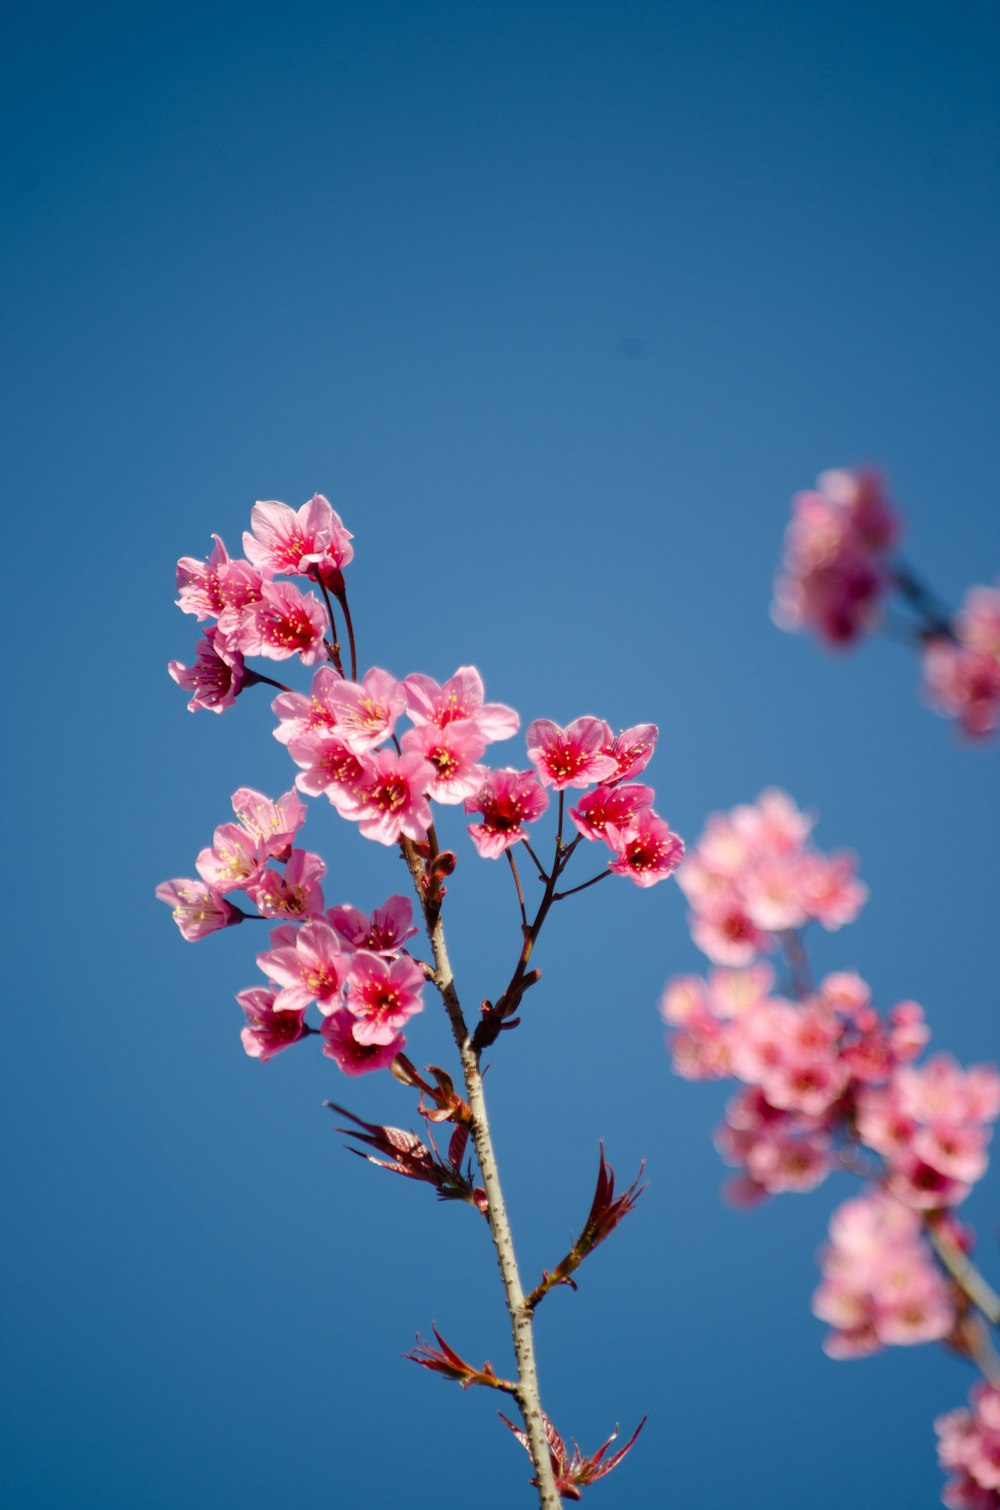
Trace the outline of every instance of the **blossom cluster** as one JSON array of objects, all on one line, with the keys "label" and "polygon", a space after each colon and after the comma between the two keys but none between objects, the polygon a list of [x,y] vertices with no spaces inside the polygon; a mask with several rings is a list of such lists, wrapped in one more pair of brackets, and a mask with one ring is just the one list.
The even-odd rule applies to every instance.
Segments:
[{"label": "blossom cluster", "polygon": [[888,552],[898,543],[900,521],[888,501],[881,478],[874,471],[829,470],[819,476],[816,489],[797,493],[792,502],[792,518],[786,530],[783,564],[776,579],[772,612],[776,622],[786,630],[812,630],[828,645],[840,647],[852,643],[878,623],[883,599],[893,580]]},{"label": "blossom cluster", "polygon": [[[558,793],[560,822],[550,886],[582,840],[610,850],[600,875],[620,874],[645,888],[670,875],[680,863],[684,845],[653,809],[653,789],[635,780],[651,760],[659,731],[648,723],[615,734],[606,722],[588,714],[563,727],[539,718],[526,729],[528,767],[494,769],[481,762],[490,744],[510,738],[521,725],[516,710],[487,700],[481,676],[474,666],[462,666],[442,684],[419,672],[400,679],[376,666],[359,677],[343,572],[353,555],[352,538],[326,499],[317,494],[297,511],[275,501],[256,503],[244,541],[245,559],[231,559],[220,537],[206,562],[184,557],[178,564],[179,606],[200,620],[213,619],[190,669],[172,661],[170,675],[193,694],[188,706],[223,713],[245,687],[264,680],[276,686],[274,734],[298,769],[294,788],[275,802],[246,787],[233,795],[236,822],[223,824],[196,860],[197,878],[175,878],[157,888],[186,940],[196,940],[251,917],[275,920],[269,948],[256,960],[271,984],[238,994],[247,1022],[242,1037],[247,1053],[264,1060],[311,1033],[304,1014],[313,1002],[322,1016],[323,1049],[349,1073],[387,1066],[405,1045],[401,1027],[419,1008],[423,971],[399,946],[412,933],[410,904],[394,897],[370,919],[345,906],[325,910],[322,858],[294,842],[307,814],[298,794],[323,797],[366,838],[388,846],[408,843],[437,854],[432,804],[464,807],[471,839],[481,857],[496,859],[523,841]],[[313,667],[309,692],[298,692],[246,667],[251,654]],[[330,596],[340,604],[351,637],[351,678],[344,673]],[[578,797],[569,814],[578,836],[570,845],[561,839],[564,793]],[[322,590],[325,607],[313,594],[274,580],[279,575],[304,577]],[[247,911],[232,900],[241,892],[255,910]]]},{"label": "blossom cluster", "polygon": [[974,738],[992,735],[1000,721],[1000,585],[992,587],[983,585],[971,588],[952,624],[952,636],[932,636],[927,638],[922,651],[925,693],[930,704],[943,715],[954,718],[964,733]]},{"label": "blossom cluster", "polygon": [[773,788],[761,794],[755,804],[739,805],[730,812],[714,814],[676,877],[692,908],[690,926],[695,943],[715,964],[747,966],[759,952],[776,948],[776,936],[816,921],[831,930],[853,921],[867,897],[867,888],[857,879],[855,858],[846,851],[827,856],[808,841],[815,820],[802,813],[785,793]]},{"label": "blossom cluster", "polygon": [[843,1358],[867,1355],[886,1345],[906,1345],[946,1339],[955,1327],[957,1316],[952,1286],[933,1259],[918,1213],[882,1191],[877,1188],[839,1205],[830,1221],[830,1242],[821,1257],[823,1278],[813,1298],[814,1313],[833,1328],[822,1344],[830,1357]]},{"label": "blossom cluster", "polygon": [[[766,813],[792,856],[803,843],[809,826],[784,794],[771,792],[756,804],[713,819],[700,842],[677,876],[689,896],[713,895],[712,875],[737,874],[752,931],[743,930],[738,965],[724,964],[702,976],[678,976],[668,982],[661,1003],[675,1069],[688,1079],[735,1078],[744,1086],[729,1104],[716,1144],[738,1173],[727,1189],[735,1203],[751,1204],[777,1192],[812,1190],[834,1169],[850,1168],[870,1178],[869,1192],[836,1212],[814,1309],[834,1328],[825,1345],[838,1358],[873,1350],[883,1344],[947,1337],[956,1318],[948,1284],[934,1262],[924,1234],[930,1223],[946,1221],[986,1171],[990,1126],[1000,1113],[1000,1074],[989,1065],[964,1069],[944,1053],[916,1063],[930,1036],[918,1003],[903,1000],[884,1015],[875,1009],[869,986],[855,972],[830,973],[814,988],[802,979],[801,916],[794,921],[795,888],[777,887],[777,912],[754,868],[759,860],[747,834],[760,835]],[[693,938],[711,958],[732,960],[732,953],[696,911],[692,923]],[[782,941],[794,983],[788,995],[778,990],[775,968],[757,952]]]},{"label": "blossom cluster", "polygon": [[297,655],[308,666],[327,659],[326,633],[327,617],[323,606],[312,592],[303,593],[291,584],[273,581],[278,574],[308,577],[339,597],[343,589],[342,568],[353,559],[352,537],[324,495],[317,494],[297,511],[275,500],[255,503],[251,517],[251,530],[243,534],[246,558],[231,559],[222,538],[213,534],[215,546],[208,560],[182,557],[177,566],[178,606],[201,622],[213,620],[197,644],[195,662],[190,668],[175,660],[168,665],[171,677],[193,695],[188,705],[192,712],[202,707],[221,714],[255,675],[246,671],[245,658],[249,654],[280,661]]},{"label": "blossom cluster", "polygon": [[971,1390],[970,1409],[959,1409],[940,1416],[934,1425],[939,1437],[938,1452],[941,1466],[955,1475],[947,1483],[942,1498],[949,1510],[996,1510],[1000,1505],[1000,1384],[983,1381]]},{"label": "blossom cluster", "polygon": [[791,631],[810,631],[834,649],[848,646],[879,626],[890,592],[916,617],[910,628],[920,652],[925,699],[936,711],[955,720],[964,735],[978,739],[992,734],[1000,721],[1000,586],[974,586],[967,592],[962,609],[953,616],[893,553],[901,532],[900,518],[888,501],[882,479],[872,470],[837,470],[821,473],[816,490],[800,492],[792,499],[792,517],[786,529],[784,557],[775,581],[772,615],[779,627]]}]

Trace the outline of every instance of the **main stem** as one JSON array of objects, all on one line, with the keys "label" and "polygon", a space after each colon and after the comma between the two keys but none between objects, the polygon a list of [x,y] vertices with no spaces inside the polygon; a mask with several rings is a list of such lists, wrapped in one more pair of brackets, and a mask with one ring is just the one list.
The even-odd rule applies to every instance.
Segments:
[{"label": "main stem", "polygon": [[[541,1510],[559,1510],[563,1503],[556,1487],[545,1430],[535,1360],[531,1309],[527,1306],[520,1278],[489,1124],[478,1055],[464,1019],[448,954],[441,916],[429,918],[425,908],[425,919],[435,965],[434,982],[441,996],[459,1054],[472,1121],[471,1133],[487,1198],[487,1211],[510,1318],[518,1376],[515,1396],[523,1419],[538,1487],[538,1500]],[[422,862],[406,840],[401,847],[420,899],[424,899],[421,883],[424,872]]]}]

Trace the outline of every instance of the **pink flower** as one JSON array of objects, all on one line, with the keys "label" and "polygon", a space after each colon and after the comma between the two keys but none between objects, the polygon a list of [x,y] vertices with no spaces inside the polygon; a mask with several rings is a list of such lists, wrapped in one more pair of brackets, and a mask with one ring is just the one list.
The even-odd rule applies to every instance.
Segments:
[{"label": "pink flower", "polygon": [[260,597],[261,575],[245,560],[231,560],[219,535],[212,535],[215,546],[209,559],[181,558],[177,564],[177,584],[180,594],[176,604],[185,612],[194,614],[199,621],[220,616],[228,611],[238,613]]},{"label": "pink flower", "polygon": [[177,659],[168,663],[168,673],[178,685],[193,694],[187,709],[195,713],[201,707],[220,714],[231,706],[251,675],[246,671],[242,654],[231,647],[216,627],[206,633],[196,646],[196,660],[194,666],[186,667]]},{"label": "pink flower", "polygon": [[962,609],[955,618],[955,630],[960,642],[973,652],[1000,662],[1000,582],[996,587],[974,586],[967,592]]},{"label": "pink flower", "polygon": [[337,736],[359,755],[383,743],[392,733],[396,720],[405,709],[406,699],[403,686],[389,672],[375,667],[365,674],[361,683],[338,681],[327,685],[324,702],[334,715]]},{"label": "pink flower", "polygon": [[316,494],[297,511],[278,501],[258,501],[251,512],[251,532],[244,533],[243,542],[246,554],[263,574],[307,575],[325,581],[329,587],[339,584],[339,573],[353,558],[352,536],[344,527],[340,518],[322,494]]},{"label": "pink flower", "polygon": [[[257,956],[258,967],[281,988],[275,1002],[275,1010],[304,1011],[313,1000],[322,1012],[329,1015],[341,1005],[341,995],[349,973],[350,961],[342,952],[339,937],[329,923],[313,918],[295,930],[294,942],[290,945],[284,943]],[[284,938],[284,928],[276,930],[273,938]]]},{"label": "pink flower", "polygon": [[201,878],[220,893],[244,888],[258,879],[267,857],[261,853],[256,840],[237,824],[225,824],[215,829],[213,847],[203,849],[197,857],[196,867]]},{"label": "pink flower", "polygon": [[215,931],[243,922],[244,914],[230,903],[214,888],[198,880],[182,878],[163,882],[155,889],[157,898],[172,907],[172,915],[183,937],[189,941],[196,941]]},{"label": "pink flower", "polygon": [[350,905],[341,905],[331,908],[326,915],[327,920],[350,950],[366,949],[376,953],[391,953],[397,951],[406,940],[419,931],[412,923],[412,904],[407,896],[393,895],[368,916]]},{"label": "pink flower", "polygon": [[356,804],[351,809],[343,808],[345,815],[358,820],[360,831],[364,836],[387,845],[395,845],[403,834],[414,841],[425,838],[433,820],[426,794],[435,780],[435,767],[416,753],[396,754],[392,751],[378,751],[361,757],[361,771],[352,790]]},{"label": "pink flower", "polygon": [[434,767],[435,777],[427,792],[431,799],[446,805],[454,805],[474,796],[482,784],[484,768],[477,764],[486,747],[486,741],[473,721],[455,721],[441,729],[429,723],[406,731],[401,740],[403,751],[420,755]]},{"label": "pink flower", "polygon": [[421,995],[424,979],[423,971],[406,955],[390,961],[369,951],[360,951],[354,956],[347,986],[346,1005],[356,1020],[353,1033],[360,1045],[389,1044],[406,1021],[422,1009]]},{"label": "pink flower", "polygon": [[513,844],[527,838],[524,825],[536,820],[548,805],[548,797],[533,771],[519,771],[507,768],[499,770],[487,770],[480,788],[475,796],[465,799],[465,813],[482,813],[482,824],[468,825],[468,832],[482,858],[497,858]]},{"label": "pink flower", "polygon": [[605,743],[603,752],[615,760],[617,768],[613,777],[608,779],[616,782],[630,779],[645,769],[651,759],[658,737],[658,727],[654,724],[641,724],[621,732]]},{"label": "pink flower", "polygon": [[302,594],[290,583],[264,582],[261,599],[245,611],[234,639],[243,655],[258,655],[279,661],[297,654],[306,665],[325,659],[327,655],[324,639],[327,625],[324,610],[312,594]]},{"label": "pink flower", "polygon": [[955,1324],[955,1313],[946,1281],[935,1266],[921,1232],[920,1217],[882,1192],[877,1190],[843,1203],[835,1212],[830,1223],[830,1244],[823,1254],[823,1280],[813,1298],[813,1313],[836,1329],[824,1339],[824,1351],[837,1358],[866,1355],[885,1345],[907,1345],[946,1337]]},{"label": "pink flower", "polygon": [[283,874],[275,870],[265,870],[258,881],[247,887],[247,892],[263,916],[299,920],[320,915],[323,909],[323,897],[319,881],[326,871],[326,865],[318,855],[293,848]]},{"label": "pink flower", "polygon": [[293,692],[280,694],[270,705],[280,721],[273,735],[279,742],[289,745],[293,742],[322,737],[336,732],[337,717],[329,696],[332,688],[344,680],[331,666],[320,666],[313,675],[311,692],[309,696]]},{"label": "pink flower", "polygon": [[306,809],[294,791],[288,791],[274,801],[254,789],[243,787],[232,794],[233,811],[243,828],[260,846],[262,858],[287,859],[294,837],[305,821]]},{"label": "pink flower", "polygon": [[314,735],[303,739],[293,739],[288,747],[290,756],[302,769],[296,779],[296,786],[310,796],[325,792],[331,803],[345,816],[352,814],[357,806],[356,788],[363,774],[362,758],[339,738],[333,735],[318,737]]},{"label": "pink flower", "polygon": [[304,1022],[304,1011],[276,1010],[275,993],[267,988],[251,988],[238,993],[236,998],[244,1012],[248,1025],[241,1030],[241,1041],[248,1056],[257,1058],[264,1062],[307,1035],[309,1031]]},{"label": "pink flower", "polygon": [[441,687],[429,677],[415,673],[406,677],[403,684],[407,699],[407,710],[413,724],[418,727],[429,724],[441,729],[456,721],[472,721],[487,744],[506,739],[518,730],[520,720],[516,711],[502,704],[484,703],[484,686],[478,670],[472,666],[463,666]]},{"label": "pink flower", "polygon": [[626,876],[642,887],[648,887],[670,876],[679,866],[684,855],[684,843],[651,808],[642,808],[627,829],[620,830],[609,827],[606,837],[617,858],[609,863],[609,869],[616,874]]},{"label": "pink flower", "polygon": [[971,1410],[959,1409],[940,1416],[934,1424],[939,1437],[938,1453],[941,1466],[956,1475],[949,1480],[942,1497],[949,1510],[995,1510],[1000,1504],[1000,1386],[984,1381],[974,1385],[970,1395]]},{"label": "pink flower", "polygon": [[549,720],[539,719],[532,722],[526,732],[528,758],[536,767],[543,784],[561,790],[570,786],[583,788],[614,777],[619,769],[616,756],[605,753],[605,746],[612,743],[610,731],[604,722],[592,716],[584,716],[575,720],[564,729]]},{"label": "pink flower", "polygon": [[402,1034],[398,1033],[384,1042],[359,1042],[354,1031],[359,1025],[353,1014],[345,1008],[334,1012],[324,1020],[321,1030],[323,1039],[323,1053],[334,1060],[343,1072],[353,1076],[389,1067],[396,1055],[403,1051],[406,1041]]},{"label": "pink flower", "polygon": [[873,626],[878,617],[881,599],[890,585],[890,571],[886,553],[895,543],[899,526],[877,475],[871,472],[830,471],[820,475],[817,492],[799,493],[793,500],[793,516],[786,532],[783,568],[776,580],[773,616],[779,627],[790,630],[810,629],[832,647],[849,644]]},{"label": "pink flower", "polygon": [[[738,900],[721,897],[703,905],[690,919],[692,940],[713,962],[734,967],[749,966],[760,951],[773,948],[770,936],[755,927],[745,908]],[[686,864],[679,874],[684,874]]]},{"label": "pink flower", "polygon": [[924,688],[928,701],[936,711],[956,719],[963,733],[972,738],[988,737],[995,731],[1000,720],[1000,660],[942,639],[929,640],[923,651]]},{"label": "pink flower", "polygon": [[629,784],[618,786],[601,785],[582,796],[576,808],[570,810],[570,816],[579,832],[590,840],[607,839],[607,829],[625,830],[630,826],[641,809],[651,807],[654,797],[653,789],[642,784]]}]

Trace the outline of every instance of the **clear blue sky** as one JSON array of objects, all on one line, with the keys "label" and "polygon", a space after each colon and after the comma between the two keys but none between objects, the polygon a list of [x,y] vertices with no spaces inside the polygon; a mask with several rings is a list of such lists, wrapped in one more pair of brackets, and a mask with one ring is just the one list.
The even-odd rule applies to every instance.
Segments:
[{"label": "clear blue sky", "polygon": [[[858,849],[872,898],[858,925],[818,942],[819,968],[859,968],[884,1006],[909,995],[925,1004],[938,1045],[971,1062],[997,1058],[997,752],[965,749],[915,698],[916,665],[887,642],[837,660],[772,628],[767,604],[790,494],[823,468],[866,459],[884,465],[909,522],[907,552],[949,600],[1000,570],[1000,439],[996,423],[1000,130],[994,5],[634,3],[333,3],[322,6],[34,7],[11,23],[5,119],[9,619],[20,642],[8,698],[7,1235],[3,1255],[3,1477],[11,1510],[259,1510],[529,1503],[528,1464],[482,1392],[465,1395],[399,1358],[431,1321],[470,1357],[509,1366],[507,1331],[487,1237],[474,1217],[347,1158],[320,1103],[331,1094],[373,1118],[406,1121],[408,1097],[388,1078],[348,1084],[316,1053],[291,1053],[263,1068],[242,1056],[233,993],[257,979],[248,928],[186,947],[152,894],[157,880],[187,873],[241,783],[281,792],[291,777],[264,698],[192,719],[164,664],[192,653],[194,626],[173,608],[176,557],[206,553],[214,530],[235,550],[254,499],[327,493],[357,537],[351,588],[367,663],[442,677],[474,661],[493,695],[532,717],[656,720],[663,737],[651,774],[661,811],[690,839],[708,814],[778,783],[821,816],[819,842]],[[596,1507],[930,1510],[939,1497],[931,1418],[962,1401],[972,1374],[931,1347],[835,1365],[808,1310],[827,1219],[848,1183],[739,1215],[718,1200],[723,1171],[709,1141],[725,1092],[671,1076],[654,1007],[667,974],[699,967],[677,889],[620,886],[586,892],[554,920],[525,1025],[498,1045],[488,1083],[525,1272],[557,1260],[587,1212],[600,1136],[623,1180],[646,1158],[650,1186],[634,1216],[539,1317],[543,1393],[558,1424],[588,1448],[651,1413],[629,1462],[590,1492]],[[508,880],[466,850],[451,889],[453,953],[467,1002],[494,993],[515,941]],[[318,811],[308,834],[330,863],[329,899],[369,907],[403,882],[400,862]],[[998,1279],[996,1175],[971,1203],[985,1269]],[[429,1010],[410,1034],[414,1059],[449,1063],[445,1023]]]}]

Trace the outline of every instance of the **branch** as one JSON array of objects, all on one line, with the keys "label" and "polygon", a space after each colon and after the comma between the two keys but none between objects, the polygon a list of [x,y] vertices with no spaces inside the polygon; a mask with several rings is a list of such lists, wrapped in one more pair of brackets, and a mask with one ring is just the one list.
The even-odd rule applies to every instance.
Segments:
[{"label": "branch", "polygon": [[514,1393],[524,1422],[527,1447],[535,1468],[540,1510],[560,1510],[561,1500],[555,1481],[540,1396],[535,1359],[531,1309],[525,1301],[490,1130],[477,1049],[465,1023],[448,954],[443,925],[438,910],[425,907],[424,866],[411,841],[403,839],[400,845],[422,907],[435,963],[434,981],[445,1008],[461,1063],[471,1117],[471,1131],[485,1191],[486,1213],[490,1224],[509,1315],[518,1376]]}]

